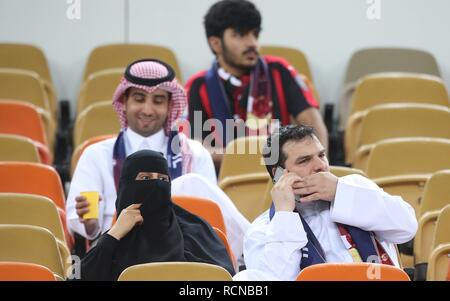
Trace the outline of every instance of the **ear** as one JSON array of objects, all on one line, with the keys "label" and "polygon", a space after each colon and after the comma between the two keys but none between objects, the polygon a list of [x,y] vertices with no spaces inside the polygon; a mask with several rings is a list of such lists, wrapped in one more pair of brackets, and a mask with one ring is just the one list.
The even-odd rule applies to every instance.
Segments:
[{"label": "ear", "polygon": [[216,36],[212,36],[208,38],[208,43],[212,50],[217,54],[221,54],[222,52],[222,43],[220,38]]}]

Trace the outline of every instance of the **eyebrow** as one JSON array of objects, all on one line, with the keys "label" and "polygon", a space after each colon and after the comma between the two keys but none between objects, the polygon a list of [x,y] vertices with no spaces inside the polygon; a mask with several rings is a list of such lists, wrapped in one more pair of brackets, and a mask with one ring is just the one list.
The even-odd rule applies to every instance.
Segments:
[{"label": "eyebrow", "polygon": [[[298,162],[306,159],[310,159],[316,154],[310,154],[312,155],[301,156],[297,157],[295,161],[296,162]],[[324,149],[320,150],[317,154],[318,155],[323,154],[327,151]]]},{"label": "eyebrow", "polygon": [[135,96],[136,95],[140,96],[144,96],[145,98],[145,94],[139,91],[135,91],[130,95]]}]

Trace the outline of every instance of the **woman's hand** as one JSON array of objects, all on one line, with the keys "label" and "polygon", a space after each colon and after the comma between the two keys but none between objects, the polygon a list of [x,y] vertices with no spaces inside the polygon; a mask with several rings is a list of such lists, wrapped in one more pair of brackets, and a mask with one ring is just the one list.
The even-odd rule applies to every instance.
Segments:
[{"label": "woman's hand", "polygon": [[109,230],[108,234],[119,240],[127,234],[133,229],[136,224],[140,224],[143,222],[143,218],[139,209],[141,206],[141,204],[132,204],[121,212],[116,222],[113,227]]}]

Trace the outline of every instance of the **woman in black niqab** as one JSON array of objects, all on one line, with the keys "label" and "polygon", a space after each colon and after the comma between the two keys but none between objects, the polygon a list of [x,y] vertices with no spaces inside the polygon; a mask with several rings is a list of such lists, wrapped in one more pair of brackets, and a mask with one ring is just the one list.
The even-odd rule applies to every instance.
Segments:
[{"label": "woman in black niqab", "polygon": [[131,155],[125,160],[120,178],[116,207],[118,219],[113,227],[99,238],[96,246],[92,248],[81,262],[81,280],[117,280],[121,272],[130,266],[143,263],[175,261],[203,262],[221,266],[234,275],[234,269],[225,247],[220,239],[208,223],[171,202],[171,187],[167,162],[161,153],[148,150],[142,150]]}]

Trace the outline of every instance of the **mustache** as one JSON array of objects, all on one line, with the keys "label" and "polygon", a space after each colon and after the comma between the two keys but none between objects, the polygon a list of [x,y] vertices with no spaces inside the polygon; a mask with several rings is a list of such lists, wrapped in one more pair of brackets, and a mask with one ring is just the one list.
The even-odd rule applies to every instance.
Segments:
[{"label": "mustache", "polygon": [[255,48],[252,47],[247,49],[243,52],[243,55],[250,54],[252,53],[259,56],[259,51]]}]

